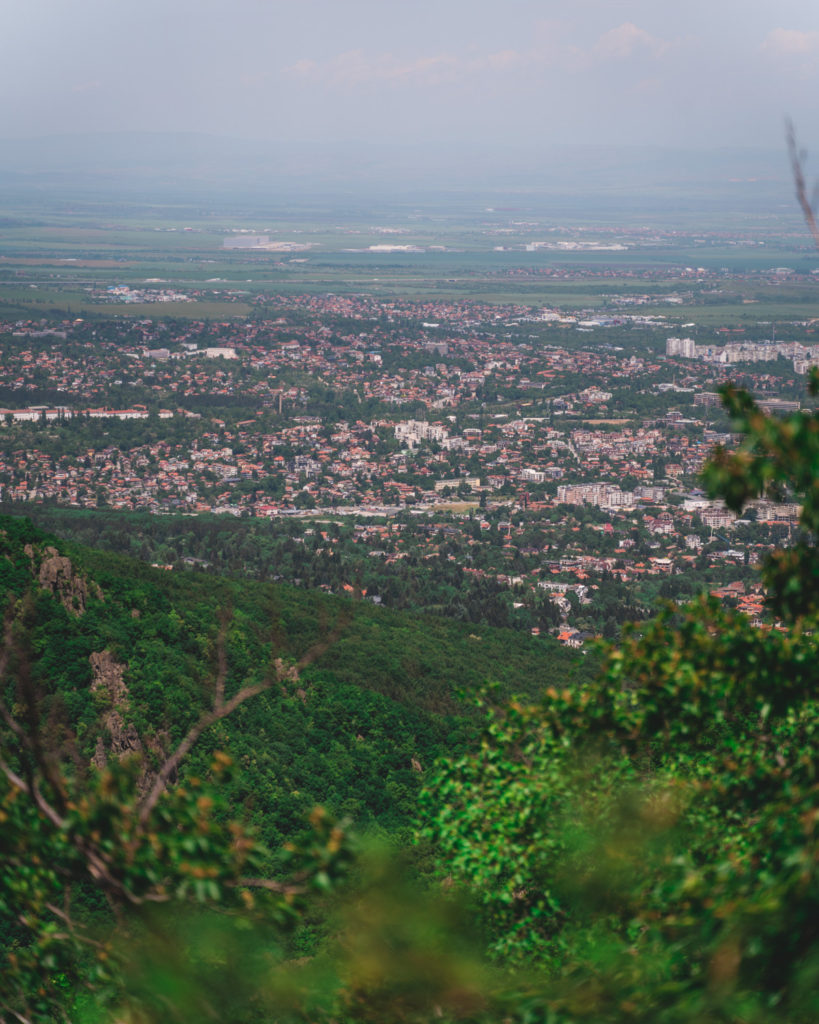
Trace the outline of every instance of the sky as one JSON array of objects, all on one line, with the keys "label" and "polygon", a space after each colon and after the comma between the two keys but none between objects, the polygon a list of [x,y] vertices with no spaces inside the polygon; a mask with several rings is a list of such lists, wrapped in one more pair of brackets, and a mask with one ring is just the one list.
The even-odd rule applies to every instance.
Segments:
[{"label": "sky", "polygon": [[101,0],[0,0],[0,139],[112,131],[197,132],[270,141],[287,148],[305,143],[391,145],[425,148],[483,146],[534,147],[550,144],[656,145],[690,150],[728,145],[782,149],[784,116],[792,116],[806,142],[819,138],[819,4],[814,0],[433,0]]}]

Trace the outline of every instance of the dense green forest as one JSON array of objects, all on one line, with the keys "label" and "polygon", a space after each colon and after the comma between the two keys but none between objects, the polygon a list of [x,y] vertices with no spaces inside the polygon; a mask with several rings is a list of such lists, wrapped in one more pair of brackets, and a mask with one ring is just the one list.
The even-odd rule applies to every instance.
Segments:
[{"label": "dense green forest", "polygon": [[[409,826],[423,770],[445,751],[464,748],[476,730],[470,697],[492,682],[507,697],[514,692],[533,697],[552,680],[589,678],[590,664],[549,640],[529,638],[486,627],[477,634],[467,626],[441,618],[397,613],[360,600],[338,598],[281,584],[239,582],[200,571],[171,574],[132,560],[55,541],[22,519],[3,518],[0,578],[5,603],[23,598],[48,572],[48,565],[67,556],[84,592],[81,615],[64,606],[58,593],[37,586],[30,597],[36,675],[57,695],[82,757],[90,759],[99,735],[99,702],[92,690],[91,654],[105,650],[124,668],[128,721],[147,741],[177,742],[206,701],[219,655],[226,660],[228,688],[260,681],[275,658],[295,665],[308,650],[325,647],[296,681],[263,694],[202,743],[202,749],[228,748],[243,770],[235,797],[258,823],[266,841],[277,842],[295,830],[314,803],[320,802],[362,826],[374,821],[389,829]],[[56,567],[61,582],[69,569]]]}]

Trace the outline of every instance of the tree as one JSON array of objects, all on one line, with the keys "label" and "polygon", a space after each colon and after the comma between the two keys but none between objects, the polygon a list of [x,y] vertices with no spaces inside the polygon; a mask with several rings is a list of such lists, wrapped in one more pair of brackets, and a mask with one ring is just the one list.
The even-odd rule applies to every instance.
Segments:
[{"label": "tree", "polygon": [[[770,610],[780,618],[767,627],[752,627],[746,618],[706,598],[679,609],[670,605],[652,622],[628,629],[621,647],[610,651],[600,678],[588,688],[549,688],[541,704],[490,710],[479,752],[444,764],[424,793],[425,837],[436,848],[440,869],[475,900],[494,960],[518,971],[516,1009],[557,1021],[812,1021],[819,1015],[819,886],[817,880],[819,797],[814,747],[819,726],[819,554],[819,410],[803,411],[781,421],[764,415],[747,394],[726,386],[722,400],[745,439],[736,453],[718,451],[704,473],[709,492],[737,511],[758,495],[801,501],[802,542],[771,555],[763,570]],[[819,373],[813,372],[810,393],[819,394]]]},{"label": "tree", "polygon": [[[31,589],[9,607],[0,659],[0,925],[5,963],[0,971],[0,1022],[74,1021],[82,991],[91,993],[97,1015],[108,1005],[142,1020],[183,1020],[215,1014],[221,948],[229,938],[241,946],[259,923],[280,933],[296,921],[308,892],[327,890],[350,854],[344,831],[319,808],[312,813],[312,836],[284,852],[281,875],[270,874],[270,855],[225,804],[224,788],[232,768],[229,756],[216,752],[207,779],[178,778],[184,759],[205,732],[271,686],[293,681],[324,646],[320,644],[293,667],[275,661],[265,679],[229,691],[222,631],[209,706],[196,718],[176,746],[154,764],[149,752],[93,767],[84,760],[62,710],[60,697],[41,676],[36,661],[38,598]],[[173,992],[143,978],[128,978],[128,964],[160,948],[174,965]],[[171,959],[172,935],[181,943]],[[11,551],[7,529],[3,531],[4,546]],[[240,972],[252,957],[233,966]],[[238,1010],[231,1020],[247,1019]]]}]

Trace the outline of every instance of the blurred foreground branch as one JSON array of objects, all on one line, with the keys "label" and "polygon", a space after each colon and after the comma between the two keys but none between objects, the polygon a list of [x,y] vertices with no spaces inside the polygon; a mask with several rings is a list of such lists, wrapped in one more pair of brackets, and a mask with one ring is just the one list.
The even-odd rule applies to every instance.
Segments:
[{"label": "blurred foreground branch", "polygon": [[786,138],[797,199],[808,227],[811,233],[815,245],[819,250],[819,226],[816,219],[817,202],[819,198],[819,185],[815,186],[811,195],[809,195],[805,171],[807,155],[806,151],[799,148],[795,127],[792,121],[789,117],[786,121]]}]

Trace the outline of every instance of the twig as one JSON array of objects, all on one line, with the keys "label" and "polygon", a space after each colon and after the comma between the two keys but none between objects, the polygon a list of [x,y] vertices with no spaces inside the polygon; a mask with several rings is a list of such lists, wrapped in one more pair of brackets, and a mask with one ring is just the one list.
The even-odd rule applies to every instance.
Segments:
[{"label": "twig", "polygon": [[[6,1006],[0,1006],[0,1010],[8,1013],[21,1024],[33,1024],[30,1018],[27,1017],[10,1007]],[[5,1021],[4,1017],[0,1016],[0,1024]]]},{"label": "twig", "polygon": [[[0,772],[10,784],[27,796],[47,820],[58,829],[65,830],[69,819],[61,815],[42,794],[38,784],[40,780],[50,787],[58,801],[66,802],[65,786],[39,737],[39,708],[30,679],[25,671],[21,680],[27,727],[16,720],[4,703],[0,700],[0,718],[27,752],[25,777],[21,776],[0,756]],[[213,708],[202,713],[173,752],[163,762],[150,790],[139,805],[138,824],[143,828],[174,773],[203,733],[214,724],[227,717],[249,699],[269,689],[284,676],[281,664],[275,661],[269,674],[262,682],[242,687],[229,699],[225,699],[225,687],[228,673],[226,639],[229,615],[225,613],[220,624]],[[169,896],[160,892],[150,892],[139,897],[116,877],[103,850],[79,833],[67,837],[85,862],[86,869],[108,895],[116,894],[118,898],[134,905],[168,900]],[[321,640],[314,644],[290,670],[297,678],[299,672],[317,660],[337,639],[346,624],[346,618],[338,621],[334,629]],[[288,884],[266,879],[241,879],[236,885],[261,888],[287,895],[295,895],[304,891],[305,876],[297,875]],[[6,618],[4,642],[0,650],[0,679],[4,676],[14,649],[13,618]],[[48,909],[74,931],[69,912],[49,903]],[[6,1008],[25,1024],[27,1019]],[[4,1020],[0,1008],[0,1024]]]},{"label": "twig", "polygon": [[11,784],[33,799],[40,811],[58,828],[64,827],[65,821],[51,806],[45,799],[34,781],[27,782],[15,773],[4,760],[0,757],[0,769]]},{"label": "twig", "polygon": [[813,205],[809,197],[804,172],[805,156],[804,152],[799,150],[796,135],[795,126],[789,117],[786,121],[786,137],[797,199],[801,208],[806,222],[817,248],[819,248],[819,227]]},{"label": "twig", "polygon": [[[45,906],[49,911],[66,924],[68,928],[68,933],[63,937],[71,938],[84,945],[103,951],[107,951],[109,946],[98,941],[83,933],[78,932],[76,925],[72,918],[68,914],[52,903],[46,903]],[[51,933],[51,938],[56,937],[60,934]]]},{"label": "twig", "polygon": [[[166,787],[172,775],[204,732],[211,726],[229,715],[247,700],[269,689],[279,679],[280,670],[276,669],[261,683],[242,688],[228,700],[224,700],[224,687],[227,668],[224,646],[224,632],[220,630],[218,668],[213,709],[203,713],[176,748],[161,766],[151,789],[141,803],[139,815],[139,825],[144,826]],[[296,674],[313,663],[331,646],[335,643],[347,622],[344,617],[327,636],[313,645],[295,665]]]},{"label": "twig", "polygon": [[214,706],[220,706],[224,701],[225,684],[227,676],[227,661],[226,642],[228,626],[232,615],[227,609],[222,612],[217,640],[217,673],[215,683],[215,691]]},{"label": "twig", "polygon": [[304,873],[296,877],[295,881],[288,883],[283,883],[275,880],[262,878],[241,878],[233,882],[226,882],[227,887],[258,888],[285,895],[300,895],[306,891],[305,885],[298,879],[310,877]]},{"label": "twig", "polygon": [[237,692],[233,697],[201,715],[198,721],[193,725],[174,751],[165,761],[161,767],[150,791],[142,802],[139,815],[139,825],[144,825],[165,789],[170,778],[177,769],[179,765],[203,733],[212,725],[229,715],[248,699],[269,689],[273,683],[273,679],[267,679],[261,683],[246,687]]},{"label": "twig", "polygon": [[349,623],[350,619],[350,615],[343,615],[339,620],[331,632],[323,639],[315,643],[302,657],[296,664],[296,671],[300,672],[305,668],[312,664],[334,644],[339,638],[343,630]]}]

